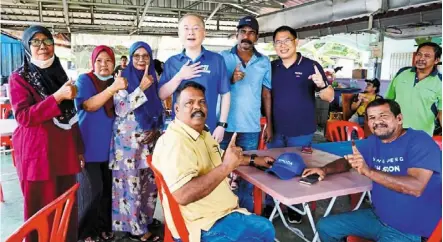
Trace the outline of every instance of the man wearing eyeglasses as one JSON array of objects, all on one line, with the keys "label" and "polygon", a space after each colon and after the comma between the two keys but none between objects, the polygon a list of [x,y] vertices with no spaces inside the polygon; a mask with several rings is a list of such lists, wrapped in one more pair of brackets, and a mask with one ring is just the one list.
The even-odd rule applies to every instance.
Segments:
[{"label": "man wearing eyeglasses", "polygon": [[[222,142],[226,127],[230,104],[230,83],[223,58],[217,53],[205,49],[202,45],[206,33],[204,21],[199,15],[193,14],[187,14],[180,19],[179,24],[179,36],[180,40],[184,46],[184,49],[181,53],[171,57],[165,62],[163,72],[159,83],[160,87],[159,94],[160,98],[164,100],[172,95],[179,86],[182,86],[189,81],[193,81],[204,86],[206,90],[206,98],[208,109],[208,115],[206,123],[212,135],[217,142]],[[217,103],[219,95],[221,96],[221,104],[219,117],[217,120]],[[174,94],[173,99],[173,103],[175,103],[176,98]]]},{"label": "man wearing eyeglasses", "polygon": [[[274,46],[279,59],[272,61],[272,81],[273,85],[272,94],[272,114],[274,122],[273,128],[274,128],[273,140],[267,146],[268,148],[299,147],[310,146],[313,137],[316,130],[315,107],[315,93],[318,92],[321,99],[330,102],[334,99],[334,90],[328,83],[323,69],[319,63],[303,56],[297,52],[297,47],[298,41],[296,32],[293,28],[286,26],[281,26],[275,30],[273,36]],[[288,221],[291,223],[301,223],[301,215],[288,208]],[[265,211],[273,211],[269,206]]]},{"label": "man wearing eyeglasses", "polygon": [[[228,118],[229,127],[227,127],[224,139],[220,145],[225,150],[234,132],[237,132],[237,139],[236,144],[244,150],[256,150],[259,142],[261,109],[262,97],[268,124],[265,137],[266,141],[271,140],[272,136],[271,103],[271,67],[269,58],[259,53],[253,46],[258,41],[259,26],[257,21],[254,17],[248,16],[241,19],[237,27],[237,45],[230,50],[226,50],[220,53],[224,58],[228,70],[228,74],[231,78],[231,106]],[[252,191],[252,185],[243,180],[239,179],[238,184],[238,190],[234,190],[240,198],[240,206],[247,208],[251,212],[253,208]]]}]

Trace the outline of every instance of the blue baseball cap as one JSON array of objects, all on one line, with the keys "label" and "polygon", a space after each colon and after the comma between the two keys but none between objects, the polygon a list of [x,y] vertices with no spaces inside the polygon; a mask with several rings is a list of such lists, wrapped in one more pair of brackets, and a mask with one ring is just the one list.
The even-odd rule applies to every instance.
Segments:
[{"label": "blue baseball cap", "polygon": [[283,180],[287,180],[292,178],[296,176],[300,176],[306,167],[306,166],[301,156],[295,153],[284,153],[279,156],[270,169],[266,170],[266,173],[271,173]]},{"label": "blue baseball cap", "polygon": [[239,29],[245,26],[249,26],[250,27],[257,32],[258,35],[259,29],[259,25],[256,19],[257,18],[255,18],[251,16],[247,16],[247,17],[242,18],[239,22],[237,26],[237,29]]}]

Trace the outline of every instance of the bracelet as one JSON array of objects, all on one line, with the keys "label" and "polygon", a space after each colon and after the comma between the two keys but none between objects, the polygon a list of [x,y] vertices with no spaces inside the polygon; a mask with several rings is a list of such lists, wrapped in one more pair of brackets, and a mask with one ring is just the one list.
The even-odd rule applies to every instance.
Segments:
[{"label": "bracelet", "polygon": [[112,92],[107,89],[109,88],[104,89],[112,96],[115,94],[113,93]]},{"label": "bracelet", "polygon": [[250,158],[249,166],[255,166],[255,158],[258,156],[256,154],[252,154],[251,153]]}]

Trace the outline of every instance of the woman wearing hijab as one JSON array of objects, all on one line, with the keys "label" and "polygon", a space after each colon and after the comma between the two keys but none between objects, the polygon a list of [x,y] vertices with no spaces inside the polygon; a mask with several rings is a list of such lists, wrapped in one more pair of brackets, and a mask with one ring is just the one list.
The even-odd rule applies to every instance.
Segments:
[{"label": "woman wearing hijab", "polygon": [[[76,183],[76,174],[80,171],[80,167],[83,160],[83,146],[77,122],[78,120],[73,100],[76,95],[76,88],[67,76],[54,52],[54,40],[52,35],[46,28],[39,26],[32,26],[24,31],[22,41],[25,51],[24,64],[12,73],[10,79],[10,95],[11,101],[18,125],[13,135],[13,144],[15,151],[15,163],[21,187],[24,197],[24,216],[26,220],[66,191]],[[75,203],[71,216],[67,235],[68,241],[77,241],[77,207]],[[38,241],[37,233],[33,232],[27,237],[27,241]]]},{"label": "woman wearing hijab", "polygon": [[84,159],[85,157],[85,166],[81,175],[79,175],[81,185],[78,196],[79,206],[79,238],[86,242],[97,241],[98,236],[102,239],[107,240],[113,237],[111,225],[112,175],[108,162],[112,135],[112,129],[115,118],[113,95],[120,90],[124,90],[127,86],[127,82],[125,78],[121,77],[121,72],[114,82],[113,72],[115,63],[114,51],[106,46],[97,46],[93,51],[91,61],[93,68],[91,72],[80,75],[76,83],[78,90],[78,94],[75,100],[75,105],[78,111],[80,128],[85,148]]},{"label": "woman wearing hijab", "polygon": [[120,91],[114,95],[114,103],[117,116],[113,127],[114,135],[111,144],[110,163],[113,179],[112,192],[113,196],[112,209],[113,231],[127,231],[130,239],[134,241],[157,241],[161,239],[150,232],[148,226],[152,224],[157,195],[157,191],[152,170],[147,166],[146,157],[152,154],[155,143],[159,136],[162,125],[163,106],[158,96],[158,84],[154,67],[151,49],[149,45],[143,42],[136,42],[130,48],[130,62],[122,74],[128,81],[128,89]]}]

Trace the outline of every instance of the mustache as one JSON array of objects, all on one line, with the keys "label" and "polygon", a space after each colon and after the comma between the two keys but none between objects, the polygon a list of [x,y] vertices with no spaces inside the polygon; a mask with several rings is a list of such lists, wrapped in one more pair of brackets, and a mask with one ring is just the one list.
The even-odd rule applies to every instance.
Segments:
[{"label": "mustache", "polygon": [[244,39],[240,41],[242,42],[240,43],[247,43],[251,45],[253,44],[250,40],[246,39]]},{"label": "mustache", "polygon": [[374,130],[380,127],[386,128],[389,127],[385,124],[374,124],[373,127]]},{"label": "mustache", "polygon": [[199,111],[196,111],[191,114],[191,118],[193,118],[198,114],[200,114],[201,117],[206,117],[205,113],[201,112],[203,111],[197,110]]}]

